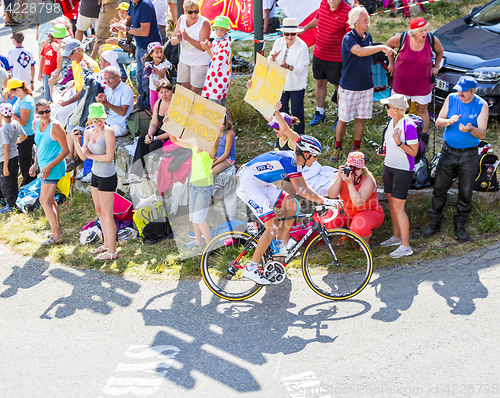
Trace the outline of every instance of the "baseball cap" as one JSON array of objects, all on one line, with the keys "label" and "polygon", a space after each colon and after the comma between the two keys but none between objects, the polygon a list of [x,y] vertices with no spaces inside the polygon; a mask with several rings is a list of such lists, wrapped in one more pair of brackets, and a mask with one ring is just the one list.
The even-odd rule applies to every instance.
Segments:
[{"label": "baseball cap", "polygon": [[467,91],[472,88],[476,89],[478,84],[477,81],[473,77],[467,76],[463,76],[459,79],[458,83],[452,88],[458,91],[463,92]]},{"label": "baseball cap", "polygon": [[410,29],[417,29],[426,26],[427,24],[426,20],[422,17],[418,17],[413,19],[410,21]]},{"label": "baseball cap", "polygon": [[393,95],[387,98],[383,99],[380,100],[380,103],[385,104],[389,104],[396,108],[400,110],[406,110],[408,107],[407,99],[404,95],[398,94],[393,94]]},{"label": "baseball cap", "polygon": [[[288,125],[289,126],[291,126],[293,124],[293,120],[292,116],[288,115],[287,113],[281,112],[280,114]],[[272,120],[267,125],[273,128],[279,129],[279,124],[275,116],[273,116]]]},{"label": "baseball cap", "polygon": [[147,49],[148,54],[152,52],[154,50],[158,48],[163,49],[163,47],[161,43],[157,42],[152,42],[148,44]]},{"label": "baseball cap", "polygon": [[79,48],[81,45],[80,41],[77,40],[73,38],[68,38],[64,41],[65,45],[65,48],[62,54],[62,55],[66,57],[71,55],[75,49]]},{"label": "baseball cap", "polygon": [[346,165],[352,166],[360,168],[364,168],[365,167],[365,163],[364,156],[363,152],[357,151],[349,153],[346,163]]},{"label": "baseball cap", "polygon": [[13,113],[13,106],[9,103],[4,103],[0,105],[0,115],[1,115],[5,117],[11,117]]},{"label": "baseball cap", "polygon": [[125,2],[121,2],[116,9],[121,10],[129,11],[128,10],[130,5],[128,4],[130,3]]},{"label": "baseball cap", "polygon": [[5,93],[9,92],[10,90],[18,88],[23,87],[24,82],[22,80],[15,78],[13,78],[7,81],[7,85],[5,89],[2,91]]}]

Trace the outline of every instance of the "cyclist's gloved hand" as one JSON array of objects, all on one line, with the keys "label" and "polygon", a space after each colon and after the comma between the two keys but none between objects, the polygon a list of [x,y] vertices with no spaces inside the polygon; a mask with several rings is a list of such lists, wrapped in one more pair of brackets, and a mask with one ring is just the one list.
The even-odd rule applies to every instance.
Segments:
[{"label": "cyclist's gloved hand", "polygon": [[338,200],[332,199],[327,198],[324,202],[324,206],[336,208],[339,207],[340,202]]}]

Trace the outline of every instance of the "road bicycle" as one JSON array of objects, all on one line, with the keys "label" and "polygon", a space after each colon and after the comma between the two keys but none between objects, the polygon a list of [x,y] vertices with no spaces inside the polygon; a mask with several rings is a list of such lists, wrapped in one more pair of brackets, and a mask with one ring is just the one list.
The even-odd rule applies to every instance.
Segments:
[{"label": "road bicycle", "polygon": [[[283,220],[301,218],[314,220],[312,226],[298,243],[290,249],[286,258],[281,263],[273,258],[271,248],[261,258],[259,270],[271,283],[269,286],[283,282],[287,275],[286,267],[293,258],[298,255],[301,248],[305,247],[302,257],[302,272],[307,283],[314,292],[327,299],[342,300],[350,298],[361,292],[369,283],[373,270],[373,260],[369,245],[357,233],[344,229],[327,229],[325,225],[339,214],[338,209],[322,205],[313,207],[313,213],[278,219]],[[214,294],[224,299],[234,301],[248,299],[259,292],[263,286],[241,276],[241,272],[250,261],[259,239],[266,229],[259,225],[254,234],[245,232],[233,231],[223,233],[213,238],[204,250],[201,261],[201,272],[204,282]]]}]

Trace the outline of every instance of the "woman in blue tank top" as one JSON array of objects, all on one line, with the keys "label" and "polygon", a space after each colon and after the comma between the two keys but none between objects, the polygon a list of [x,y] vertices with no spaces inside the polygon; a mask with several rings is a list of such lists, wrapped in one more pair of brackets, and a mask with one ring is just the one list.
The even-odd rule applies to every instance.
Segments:
[{"label": "woman in blue tank top", "polygon": [[66,133],[58,121],[51,119],[50,114],[51,110],[49,101],[42,99],[36,103],[36,110],[40,119],[35,124],[35,129],[34,133],[35,137],[36,151],[35,160],[29,171],[30,176],[36,176],[37,170],[40,169],[41,179],[41,186],[40,203],[45,213],[51,228],[51,233],[46,241],[41,244],[44,246],[62,242],[62,231],[60,223],[58,206],[54,197],[58,182],[66,173],[64,158],[69,154],[69,150],[66,137]]},{"label": "woman in blue tank top", "polygon": [[104,241],[102,245],[91,253],[99,255],[95,259],[103,261],[116,259],[118,256],[116,245],[116,236],[117,230],[113,215],[114,201],[114,195],[117,185],[117,174],[114,165],[115,141],[115,137],[113,129],[104,123],[107,116],[103,105],[99,103],[94,103],[90,105],[88,119],[91,124],[84,132],[83,147],[80,143],[81,133],[75,130],[73,137],[76,149],[79,156],[82,160],[93,159],[91,187],[91,191],[96,211],[98,215],[103,233]]},{"label": "woman in blue tank top", "polygon": [[224,121],[223,125],[220,126],[221,136],[219,143],[217,152],[214,161],[212,168],[212,175],[214,176],[220,173],[225,170],[231,166],[235,163],[236,152],[235,141],[235,133],[233,129],[233,124],[226,118]]}]

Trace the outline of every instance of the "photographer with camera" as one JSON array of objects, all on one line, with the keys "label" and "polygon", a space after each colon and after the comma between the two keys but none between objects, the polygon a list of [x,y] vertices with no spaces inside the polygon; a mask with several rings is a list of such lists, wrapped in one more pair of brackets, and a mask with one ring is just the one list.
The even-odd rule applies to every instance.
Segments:
[{"label": "photographer with camera", "polygon": [[384,169],[383,173],[384,189],[389,203],[393,234],[389,239],[381,243],[381,247],[399,246],[396,250],[390,253],[390,257],[397,258],[414,254],[409,243],[409,221],[405,209],[405,204],[409,188],[413,178],[413,172],[415,165],[415,157],[418,152],[418,138],[416,126],[411,118],[405,116],[405,111],[409,107],[405,95],[395,94],[390,97],[379,101],[385,105],[388,115],[391,119],[385,132],[384,145],[378,153],[385,156]]},{"label": "photographer with camera", "polygon": [[345,215],[339,215],[333,222],[335,228],[348,227],[352,231],[358,234],[369,244],[373,230],[380,228],[383,223],[385,215],[377,196],[377,185],[375,179],[365,166],[364,155],[362,152],[351,152],[348,156],[345,166],[340,166],[337,175],[328,190],[328,197],[333,198],[340,197],[344,202]]}]

